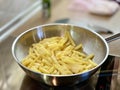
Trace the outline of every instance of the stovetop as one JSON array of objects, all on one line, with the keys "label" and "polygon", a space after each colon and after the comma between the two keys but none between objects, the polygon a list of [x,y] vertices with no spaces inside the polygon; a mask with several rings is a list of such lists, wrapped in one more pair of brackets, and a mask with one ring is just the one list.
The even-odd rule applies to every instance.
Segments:
[{"label": "stovetop", "polygon": [[[116,56],[109,55],[105,63],[101,66],[100,70],[99,70],[88,80],[83,82],[76,85],[67,87],[68,86],[60,87],[54,87],[48,86],[44,84],[38,82],[34,80],[25,74],[25,73],[19,66],[15,61],[11,53],[11,47],[10,45],[14,39],[13,37],[11,38],[10,38],[0,45],[0,47],[4,47],[3,46],[6,48],[1,48],[0,51],[0,68],[2,64],[3,66],[4,64],[4,70],[5,72],[3,73],[6,80],[5,79],[5,83],[2,84],[2,87],[0,86],[0,90],[120,90],[120,57]],[[0,80],[1,78],[1,71],[0,73]],[[6,88],[7,89],[1,89],[2,88]],[[6,44],[6,42],[9,43],[9,44]]]},{"label": "stovetop", "polygon": [[68,86],[54,87],[50,86],[40,83],[39,83],[36,81],[32,79],[26,75],[23,80],[21,87],[21,89],[19,90],[26,90],[26,87],[29,90],[120,90],[120,79],[119,75],[120,69],[119,71],[120,66],[119,63],[120,57],[117,57],[109,55],[105,63],[101,66],[100,70],[97,70],[99,71],[95,73],[90,79],[76,85],[72,86]]}]

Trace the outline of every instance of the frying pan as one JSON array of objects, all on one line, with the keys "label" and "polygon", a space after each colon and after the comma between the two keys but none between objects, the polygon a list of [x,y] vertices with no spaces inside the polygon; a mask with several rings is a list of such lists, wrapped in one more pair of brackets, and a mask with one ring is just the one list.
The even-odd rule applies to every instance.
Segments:
[{"label": "frying pan", "polygon": [[[71,24],[54,23],[52,24],[47,24],[38,26],[25,31],[26,32],[21,33],[14,41],[12,47],[12,54],[14,58],[19,65],[26,73],[28,75],[34,79],[42,83],[52,86],[58,86],[69,85],[73,85],[84,81],[90,78],[100,67],[105,61],[108,56],[109,52],[108,42],[112,42],[111,41],[119,38],[120,34],[120,33],[117,34],[105,39],[100,35],[92,30],[92,29],[80,26],[78,26]],[[89,70],[83,73],[68,75],[55,75],[39,73],[31,70],[27,68],[21,64],[21,60],[28,54],[28,50],[30,46],[34,43],[36,43],[41,40],[45,38],[47,38],[57,36],[63,36],[65,30],[69,30],[70,33],[72,37],[76,44],[78,44],[82,43],[83,45],[83,49],[86,54],[88,54],[93,53],[95,56],[93,60],[94,62],[98,64],[97,66],[92,69]]]}]

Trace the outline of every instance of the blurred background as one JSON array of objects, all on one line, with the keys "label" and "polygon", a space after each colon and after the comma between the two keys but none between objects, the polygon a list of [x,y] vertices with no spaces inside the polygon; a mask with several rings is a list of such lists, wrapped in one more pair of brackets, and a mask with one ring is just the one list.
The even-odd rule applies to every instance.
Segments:
[{"label": "blurred background", "polygon": [[[0,74],[0,90],[22,90],[24,89],[20,89],[25,74],[15,62],[12,56],[11,51],[11,47],[14,40],[19,34],[33,27],[44,24],[55,23],[69,23],[83,26],[92,28],[95,31],[101,34],[105,38],[113,34],[118,33],[120,32],[120,13],[119,0],[6,0],[0,0],[0,72],[3,74]],[[110,48],[110,54],[118,56],[120,56],[120,47],[119,49],[120,44],[120,40],[115,40],[117,41],[112,42],[109,44]],[[31,90],[33,89],[29,89],[27,90]]]}]

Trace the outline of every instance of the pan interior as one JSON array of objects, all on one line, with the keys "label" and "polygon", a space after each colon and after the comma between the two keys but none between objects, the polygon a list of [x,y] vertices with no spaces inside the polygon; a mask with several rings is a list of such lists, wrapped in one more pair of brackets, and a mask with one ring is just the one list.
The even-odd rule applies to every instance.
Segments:
[{"label": "pan interior", "polygon": [[69,30],[73,39],[77,45],[81,43],[83,44],[83,49],[85,53],[89,54],[93,53],[95,55],[94,60],[97,64],[99,64],[103,61],[106,56],[108,52],[107,45],[103,39],[104,38],[102,38],[97,34],[93,32],[92,32],[89,30],[82,27],[75,26],[64,24],[62,25],[54,25],[40,26],[33,28],[29,30],[28,30],[17,37],[13,45],[13,49],[14,57],[16,58],[17,62],[21,62],[22,59],[28,54],[28,50],[30,46],[34,43],[37,43],[38,41],[44,39],[42,38],[46,38],[56,36],[63,36],[65,30]]}]

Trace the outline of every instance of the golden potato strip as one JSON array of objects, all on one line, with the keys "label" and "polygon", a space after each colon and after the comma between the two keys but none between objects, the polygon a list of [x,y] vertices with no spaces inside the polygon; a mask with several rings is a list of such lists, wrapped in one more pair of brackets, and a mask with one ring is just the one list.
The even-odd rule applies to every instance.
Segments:
[{"label": "golden potato strip", "polygon": [[86,56],[83,52],[75,51],[75,50],[72,52],[83,57],[87,57]]},{"label": "golden potato strip", "polygon": [[47,74],[63,75],[74,74],[81,73],[86,71],[98,65],[91,60],[94,58],[94,54],[91,54],[87,55],[83,52],[82,45],[83,44],[80,44],[76,46],[69,32],[67,31],[66,31],[64,36],[62,37],[56,37],[46,38],[37,43],[33,44],[29,49],[28,55],[23,59],[21,63],[25,66],[34,71]]},{"label": "golden potato strip", "polygon": [[50,72],[43,67],[39,67],[39,69],[38,70],[42,73],[49,74]]},{"label": "golden potato strip", "polygon": [[50,62],[46,59],[43,59],[42,62],[43,63],[47,66],[51,67],[52,66]]},{"label": "golden potato strip", "polygon": [[30,69],[34,71],[39,72],[39,71],[36,67],[32,66]]},{"label": "golden potato strip", "polygon": [[69,63],[67,64],[71,63],[69,64],[75,64],[76,62],[71,58],[67,56],[62,57],[61,60],[65,63]]},{"label": "golden potato strip", "polygon": [[98,65],[89,59],[88,61],[90,62],[93,67]]},{"label": "golden potato strip", "polygon": [[76,64],[71,65],[70,67],[72,72],[74,73],[78,73],[84,70],[84,66],[82,65],[80,65],[76,63]]},{"label": "golden potato strip", "polygon": [[82,44],[80,44],[76,46],[75,49],[75,50],[79,50],[82,49]]},{"label": "golden potato strip", "polygon": [[64,46],[62,45],[66,45],[65,44],[68,40],[69,39],[64,37],[59,41],[59,45]]},{"label": "golden potato strip", "polygon": [[84,60],[87,60],[91,59],[91,61],[94,57],[94,54],[91,54],[87,56]]},{"label": "golden potato strip", "polygon": [[67,36],[69,40],[73,46],[76,46],[70,34],[70,32],[66,32],[67,34]]},{"label": "golden potato strip", "polygon": [[55,64],[58,64],[58,62],[55,56],[54,55],[53,53],[51,57],[53,61]]},{"label": "golden potato strip", "polygon": [[60,64],[56,64],[54,65],[57,70],[58,70],[61,75],[62,75],[73,74],[68,70],[69,69],[64,66],[58,65]]},{"label": "golden potato strip", "polygon": [[28,58],[29,59],[26,58],[23,62],[22,60],[22,64],[26,66],[28,66],[32,61],[32,60]]},{"label": "golden potato strip", "polygon": [[52,67],[50,67],[49,71],[51,75],[54,71],[55,69],[55,68],[53,65]]}]

